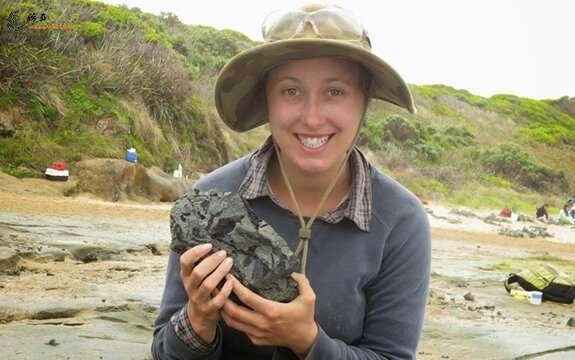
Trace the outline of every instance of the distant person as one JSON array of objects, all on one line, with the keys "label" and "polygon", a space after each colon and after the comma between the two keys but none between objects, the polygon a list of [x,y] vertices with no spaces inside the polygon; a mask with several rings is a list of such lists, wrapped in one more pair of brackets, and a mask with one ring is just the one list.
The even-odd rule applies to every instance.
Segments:
[{"label": "distant person", "polygon": [[572,196],[567,202],[567,206],[568,204],[571,208],[569,214],[574,221],[575,221],[575,196]]},{"label": "distant person", "polygon": [[512,214],[512,210],[508,208],[502,208],[499,214],[500,217],[511,218]]},{"label": "distant person", "polygon": [[559,223],[563,225],[570,225],[575,224],[575,220],[572,218],[570,214],[572,205],[571,206],[569,202],[568,203],[564,205],[559,214]]},{"label": "distant person", "polygon": [[[429,283],[431,252],[430,231],[426,213],[418,199],[401,185],[371,165],[355,145],[371,98],[382,99],[414,112],[413,100],[408,86],[395,71],[372,51],[368,33],[349,11],[333,5],[310,5],[270,15],[262,28],[264,42],[237,55],[224,66],[215,83],[215,105],[225,124],[239,133],[268,123],[271,135],[258,150],[210,173],[194,185],[203,192],[212,189],[239,194],[256,217],[265,221],[279,233],[302,260],[301,273],[292,273],[299,286],[299,297],[288,303],[275,302],[257,295],[232,276],[234,267],[243,266],[221,252],[210,254],[210,244],[193,247],[181,255],[170,251],[164,293],[156,321],[152,349],[155,359],[249,360],[278,359],[415,359],[423,322]],[[245,306],[227,298],[232,291]],[[221,291],[215,287],[222,281]]]},{"label": "distant person", "polygon": [[549,217],[547,209],[549,205],[546,203],[540,207],[536,209],[536,218],[539,220],[547,222],[549,219]]}]

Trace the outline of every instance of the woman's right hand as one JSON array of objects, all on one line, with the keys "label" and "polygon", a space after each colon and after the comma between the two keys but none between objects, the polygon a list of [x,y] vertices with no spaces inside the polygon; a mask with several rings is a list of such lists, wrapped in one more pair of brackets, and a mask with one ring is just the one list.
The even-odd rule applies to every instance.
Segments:
[{"label": "woman's right hand", "polygon": [[190,323],[196,334],[209,344],[213,342],[216,334],[217,323],[220,318],[220,311],[232,291],[232,282],[227,279],[221,290],[217,291],[217,286],[231,270],[233,263],[232,258],[226,256],[226,252],[222,250],[204,258],[212,249],[212,244],[203,244],[192,247],[182,254],[180,258],[181,274],[181,279],[188,296],[187,312]]}]

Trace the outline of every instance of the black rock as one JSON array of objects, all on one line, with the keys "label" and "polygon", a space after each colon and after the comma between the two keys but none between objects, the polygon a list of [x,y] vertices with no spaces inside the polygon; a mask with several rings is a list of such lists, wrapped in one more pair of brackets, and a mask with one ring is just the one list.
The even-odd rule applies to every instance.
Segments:
[{"label": "black rock", "polygon": [[257,218],[244,203],[239,195],[230,193],[211,192],[203,192],[192,190],[179,199],[171,210],[170,221],[172,240],[170,248],[180,254],[190,248],[203,243],[213,243],[212,253],[223,249],[234,261],[232,272],[244,285],[261,296],[274,301],[289,302],[298,296],[297,283],[290,277],[290,273],[300,271],[299,259],[295,257],[285,241],[265,222]]}]

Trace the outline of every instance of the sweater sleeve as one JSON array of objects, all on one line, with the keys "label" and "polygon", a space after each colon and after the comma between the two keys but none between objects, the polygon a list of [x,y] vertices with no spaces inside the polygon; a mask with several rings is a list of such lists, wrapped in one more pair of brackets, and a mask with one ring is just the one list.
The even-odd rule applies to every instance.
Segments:
[{"label": "sweater sleeve", "polygon": [[355,344],[348,345],[340,340],[332,338],[320,327],[316,340],[306,358],[310,360],[347,359],[414,359],[422,328],[429,282],[431,255],[431,245],[429,225],[427,217],[422,208],[416,208],[415,215],[403,218],[391,231],[385,247],[380,269],[376,278],[369,283],[366,289],[366,308],[363,335]]},{"label": "sweater sleeve", "polygon": [[170,321],[173,317],[177,318],[180,311],[185,308],[188,299],[180,277],[180,271],[179,256],[176,252],[170,251],[165,287],[158,315],[156,319],[152,347],[152,355],[155,360],[174,360],[178,359],[195,360],[217,360],[221,358],[222,350],[222,336],[220,327],[218,327],[215,343],[208,349],[201,349],[183,341],[176,331],[177,321]]}]

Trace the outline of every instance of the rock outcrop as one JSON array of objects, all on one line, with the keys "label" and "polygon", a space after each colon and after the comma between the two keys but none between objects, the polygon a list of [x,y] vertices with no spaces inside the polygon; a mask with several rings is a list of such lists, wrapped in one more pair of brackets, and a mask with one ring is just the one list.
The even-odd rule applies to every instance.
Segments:
[{"label": "rock outcrop", "polygon": [[172,177],[156,167],[148,169],[141,165],[132,163],[119,159],[91,159],[76,163],[70,177],[78,180],[76,192],[89,192],[110,201],[117,201],[121,199],[139,200],[144,199],[155,201],[167,202],[174,201],[185,193],[186,185],[182,179]]}]

